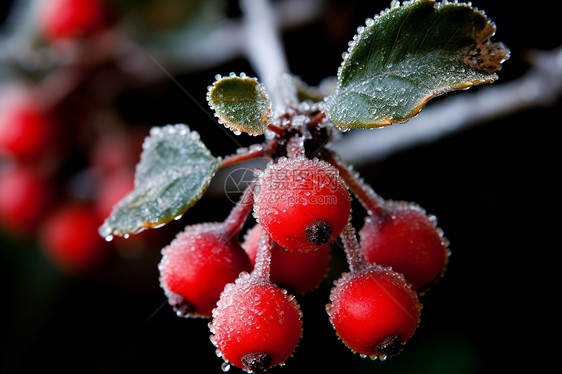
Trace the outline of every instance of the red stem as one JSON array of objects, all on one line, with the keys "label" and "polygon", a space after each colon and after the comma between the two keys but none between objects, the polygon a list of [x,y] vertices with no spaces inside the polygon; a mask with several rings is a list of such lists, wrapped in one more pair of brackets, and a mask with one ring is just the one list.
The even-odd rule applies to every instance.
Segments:
[{"label": "red stem", "polygon": [[357,239],[356,234],[356,230],[349,221],[347,225],[344,229],[340,235],[344,248],[346,255],[347,262],[351,272],[357,272],[363,269],[367,264],[362,254],[360,244]]},{"label": "red stem", "polygon": [[283,136],[285,134],[285,130],[284,129],[273,124],[269,124],[267,128],[269,130],[273,132],[277,135],[279,136]]},{"label": "red stem", "polygon": [[246,152],[234,154],[226,157],[222,159],[220,167],[225,167],[229,166],[252,159],[264,156],[265,152],[264,146],[250,151],[250,149]]},{"label": "red stem", "polygon": [[309,129],[315,127],[323,121],[326,116],[324,112],[320,112],[317,114],[309,120],[306,124]]},{"label": "red stem", "polygon": [[340,175],[344,180],[352,192],[359,200],[365,209],[368,211],[369,215],[373,215],[382,214],[384,211],[383,205],[384,201],[381,197],[377,195],[373,189],[360,178],[359,174],[351,170],[345,163],[330,152],[326,152],[326,160],[338,170]]},{"label": "red stem", "polygon": [[244,193],[240,199],[231,211],[226,219],[223,223],[225,232],[228,237],[233,237],[238,236],[243,226],[246,221],[249,214],[253,207],[254,200],[254,196],[255,180],[245,189]]}]

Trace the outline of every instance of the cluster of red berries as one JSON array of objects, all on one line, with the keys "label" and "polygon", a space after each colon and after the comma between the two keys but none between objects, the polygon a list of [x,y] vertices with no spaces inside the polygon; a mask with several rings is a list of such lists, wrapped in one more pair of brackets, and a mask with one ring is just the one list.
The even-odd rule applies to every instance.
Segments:
[{"label": "cluster of red berries", "polygon": [[[0,229],[16,240],[36,240],[46,256],[60,269],[73,274],[82,273],[96,267],[112,248],[97,233],[98,227],[113,207],[133,186],[133,174],[142,138],[130,134],[130,130],[106,126],[105,135],[97,136],[90,116],[96,104],[85,106],[90,100],[89,96],[74,95],[58,96],[58,88],[76,84],[68,78],[76,75],[71,64],[56,66],[39,82],[29,83],[25,75],[13,77],[13,81],[4,85],[0,97]],[[71,53],[109,26],[109,10],[104,0],[50,0],[39,2],[36,11],[39,36],[65,60],[64,54]],[[87,82],[78,82],[85,86]]]},{"label": "cluster of red berries", "polygon": [[[211,341],[227,365],[234,365],[250,372],[261,372],[283,363],[292,355],[302,335],[302,314],[296,299],[317,288],[326,275],[332,249],[339,246],[344,249],[350,270],[335,281],[326,310],[337,335],[348,347],[362,356],[384,359],[398,353],[417,328],[421,307],[418,296],[442,276],[449,252],[446,241],[433,218],[417,205],[383,200],[339,159],[326,149],[316,149],[314,157],[308,157],[307,144],[323,144],[314,137],[326,136],[327,121],[310,121],[310,128],[301,128],[297,125],[277,128],[263,155],[270,160],[264,170],[255,170],[256,177],[227,218],[221,222],[190,225],[162,250],[162,259],[159,265],[161,285],[171,305],[179,316],[210,318]],[[359,232],[360,242],[351,223],[352,195],[362,203],[367,213],[364,225]],[[251,214],[257,222],[242,235],[242,230]],[[306,130],[308,142],[299,141]]]}]

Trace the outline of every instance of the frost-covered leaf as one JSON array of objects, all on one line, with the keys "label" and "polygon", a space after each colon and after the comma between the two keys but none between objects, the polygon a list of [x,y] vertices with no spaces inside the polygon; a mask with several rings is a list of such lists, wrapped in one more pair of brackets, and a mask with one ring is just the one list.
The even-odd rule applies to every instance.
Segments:
[{"label": "frost-covered leaf", "polygon": [[213,85],[209,87],[207,97],[210,107],[214,110],[219,122],[223,124],[238,134],[241,132],[246,132],[252,135],[259,135],[264,133],[270,121],[271,113],[271,103],[267,94],[263,86],[254,78],[247,77],[244,73],[239,76],[232,74],[228,77],[217,76],[217,79]]},{"label": "frost-covered leaf", "polygon": [[404,122],[418,113],[430,98],[452,90],[466,88],[476,84],[489,83],[498,78],[495,73],[509,56],[509,51],[500,43],[490,43],[489,38],[495,33],[495,26],[484,14],[467,4],[443,2],[438,4],[433,0],[406,1],[402,6],[393,0],[392,7],[373,19],[368,19],[365,27],[358,28],[358,33],[350,43],[350,48],[344,55],[344,60],[338,72],[338,86],[333,94],[326,98],[325,109],[329,117],[343,129],[384,126],[397,122]]},{"label": "frost-covered leaf", "polygon": [[136,168],[134,185],[134,189],[115,206],[111,214],[99,229],[99,233],[104,237],[109,238],[115,235],[121,236],[135,233],[145,228],[151,228],[160,226],[181,215],[196,202],[200,199],[206,189],[219,166],[219,161],[212,155],[199,138],[198,133],[190,131],[188,126],[180,124],[151,129],[150,136],[145,139],[140,161]]}]

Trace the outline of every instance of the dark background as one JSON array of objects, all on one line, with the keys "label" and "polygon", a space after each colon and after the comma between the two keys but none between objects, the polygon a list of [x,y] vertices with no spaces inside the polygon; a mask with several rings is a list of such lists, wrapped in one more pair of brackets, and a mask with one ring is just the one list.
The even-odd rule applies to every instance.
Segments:
[{"label": "dark background", "polygon": [[[319,289],[299,300],[304,312],[304,338],[285,367],[272,369],[271,373],[324,372],[365,373],[482,373],[516,370],[538,372],[556,362],[559,328],[557,253],[560,249],[558,207],[559,139],[554,132],[559,124],[560,101],[522,112],[453,135],[432,144],[416,147],[362,167],[358,170],[384,198],[415,201],[435,216],[450,242],[451,256],[445,278],[424,297],[421,324],[402,354],[383,363],[360,358],[338,342],[323,310],[333,278],[342,267],[342,254],[335,251],[330,276]],[[22,245],[0,236],[0,372],[13,373],[51,370],[82,373],[181,372],[221,373],[221,362],[208,338],[207,320],[178,319],[168,306],[158,282],[159,247],[132,258],[116,256],[96,274],[84,277],[73,277],[63,274],[47,262],[33,244]],[[386,1],[345,1],[329,1],[322,20],[283,35],[291,71],[313,85],[326,76],[334,75],[356,27],[388,5]],[[529,69],[525,56],[530,49],[552,49],[560,45],[558,14],[550,3],[537,4],[482,0],[475,2],[497,25],[496,41],[503,41],[513,53],[500,72],[498,84],[516,79]],[[171,81],[164,79],[152,87],[125,95],[120,102],[125,115],[155,126],[183,121],[199,132],[215,156],[232,153],[237,145]],[[251,75],[253,70],[245,60],[237,60],[220,67],[175,77],[206,109],[205,94],[216,73],[245,72]],[[164,235],[170,235],[188,223],[220,220],[226,216],[232,204],[221,195],[204,196],[179,222],[174,222]],[[255,138],[240,136],[238,141],[249,145]],[[231,15],[237,15],[237,7],[231,4]]]}]

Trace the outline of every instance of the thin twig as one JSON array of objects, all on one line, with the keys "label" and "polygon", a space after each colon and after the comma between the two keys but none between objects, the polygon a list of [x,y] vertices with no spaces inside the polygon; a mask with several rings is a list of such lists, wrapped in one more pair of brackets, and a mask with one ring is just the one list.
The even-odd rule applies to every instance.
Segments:
[{"label": "thin twig", "polygon": [[289,72],[288,65],[283,47],[281,41],[277,18],[272,7],[267,0],[241,0],[240,5],[243,11],[246,28],[246,33],[247,41],[246,48],[247,58],[252,64],[261,81],[264,85],[272,101],[274,109],[279,109],[282,104],[282,97],[280,97],[280,78],[285,74]]},{"label": "thin twig", "polygon": [[222,168],[230,166],[246,161],[256,158],[264,156],[265,151],[263,147],[260,147],[253,150],[249,150],[246,152],[239,153],[227,156],[222,159],[220,166]]}]

